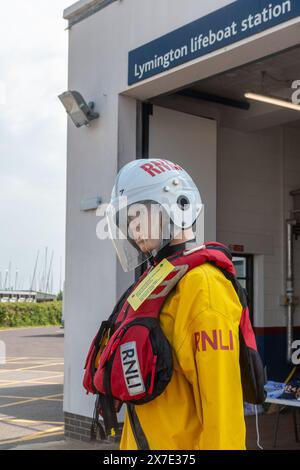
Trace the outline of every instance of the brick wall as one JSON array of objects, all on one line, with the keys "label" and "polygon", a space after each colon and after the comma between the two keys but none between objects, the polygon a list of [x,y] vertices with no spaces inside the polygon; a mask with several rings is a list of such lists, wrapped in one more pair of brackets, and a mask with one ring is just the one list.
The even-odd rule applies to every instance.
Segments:
[{"label": "brick wall", "polygon": [[[90,418],[75,414],[64,412],[65,428],[65,435],[66,439],[70,439],[79,441],[90,442],[90,428],[91,430],[92,419]],[[106,441],[97,441],[96,443],[97,445],[101,444],[101,448],[114,450],[119,449],[119,442],[112,442],[108,440]]]},{"label": "brick wall", "polygon": [[90,441],[90,431],[92,420],[91,418],[86,417],[70,413],[64,412],[65,424],[65,434],[66,438],[80,440],[87,442]]}]

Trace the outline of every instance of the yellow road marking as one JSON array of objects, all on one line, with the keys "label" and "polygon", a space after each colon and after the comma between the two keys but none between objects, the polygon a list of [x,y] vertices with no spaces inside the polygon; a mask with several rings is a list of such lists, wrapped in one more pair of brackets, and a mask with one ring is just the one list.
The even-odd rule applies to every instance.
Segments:
[{"label": "yellow road marking", "polygon": [[6,359],[9,361],[13,361],[20,360],[25,361],[23,360],[33,361],[31,360],[38,361],[48,361],[59,360],[63,360],[63,357],[55,356],[57,357],[43,356],[30,356],[22,357],[16,356],[17,357],[10,356],[12,357],[6,356]]},{"label": "yellow road marking", "polygon": [[[35,360],[41,360],[46,361],[51,360],[49,361],[58,360],[63,360],[63,357],[57,357],[59,356],[54,357],[46,356],[28,356],[30,357],[26,357],[26,359]],[[19,359],[17,356],[15,359]]]},{"label": "yellow road marking", "polygon": [[7,357],[6,355],[7,359],[27,359],[28,357],[29,356],[23,357],[25,356],[21,357],[23,356],[19,357],[21,356],[11,356],[7,355]]},{"label": "yellow road marking", "polygon": [[42,367],[49,367],[59,365],[64,365],[64,362],[59,362],[61,363],[57,363],[43,364],[37,365],[24,368],[21,368],[9,370],[0,370],[0,373],[4,373],[9,371],[14,372],[18,372],[35,369]]},{"label": "yellow road marking", "polygon": [[63,435],[64,433],[62,425],[45,431],[40,431],[33,434],[16,439],[11,439],[5,440],[0,442],[0,445],[5,445],[9,444],[16,443],[33,440],[49,435],[53,436],[56,435]]},{"label": "yellow road marking", "polygon": [[[59,422],[47,422],[30,420],[26,420],[11,418],[2,418],[4,419],[0,419],[0,424],[8,425],[9,426],[13,426],[24,430],[39,431],[44,430],[40,427],[49,426],[58,425],[62,425],[65,423]],[[0,441],[0,446],[1,444],[1,439]]]},{"label": "yellow road marking", "polygon": [[[5,363],[1,364],[1,369],[4,366],[8,365],[23,364],[24,366],[24,362],[14,361],[7,361],[6,359]],[[25,364],[31,364],[42,363],[38,361],[32,362],[33,361],[28,362],[26,360]]]},{"label": "yellow road marking", "polygon": [[63,359],[63,357],[58,357],[42,356],[44,357],[38,356],[30,356],[22,357],[16,356],[18,357],[10,356],[6,356],[6,362],[17,361],[23,361],[28,360],[28,362],[33,361],[55,361],[59,360],[62,361]]},{"label": "yellow road marking", "polygon": [[[39,397],[25,396],[9,395],[0,395],[0,398],[4,398],[21,399],[32,399],[37,398]],[[57,396],[63,396],[63,394],[57,394]],[[45,399],[45,397],[41,397],[40,399]]]},{"label": "yellow road marking", "polygon": [[45,327],[40,326],[36,326],[18,327],[14,328],[12,327],[4,328],[0,328],[0,334],[1,332],[12,331],[18,331],[34,329],[37,330],[39,329],[44,330],[50,328],[52,329],[57,328],[61,333],[62,329],[60,329],[59,325],[50,325],[49,327],[45,326]]},{"label": "yellow road marking", "polygon": [[16,369],[15,371],[24,371],[38,368],[43,367],[52,367],[58,365],[64,365],[64,362],[59,362],[57,363],[43,364],[29,367]]},{"label": "yellow road marking", "polygon": [[[59,372],[64,372],[61,370],[53,370],[55,371],[49,370],[33,370],[29,372],[36,373],[34,372],[38,373],[40,372],[44,373]],[[0,373],[12,373],[17,371],[20,372],[19,370],[15,369],[8,369],[4,370],[0,370]],[[25,372],[27,371],[25,370],[24,370]]]},{"label": "yellow road marking", "polygon": [[44,425],[64,425],[64,423],[63,422],[53,421],[34,420],[30,420],[14,418],[8,418],[4,417],[6,418],[0,418],[0,422],[4,422],[21,423],[33,424]]},{"label": "yellow road marking", "polygon": [[6,363],[9,362],[15,361],[17,360],[21,360],[30,359],[27,357],[6,357]]},{"label": "yellow road marking", "polygon": [[54,382],[43,382],[40,381],[36,382],[32,382],[32,384],[39,385],[63,385],[62,383]]},{"label": "yellow road marking", "polygon": [[[44,377],[33,379],[29,379],[31,380],[27,382],[37,384],[41,383],[42,384],[46,383],[47,384],[49,382],[40,382],[44,380],[49,380],[53,378],[63,378],[64,376],[64,374],[61,374],[57,375],[49,377]],[[53,384],[59,385],[63,385],[63,383],[59,382],[54,382]]]},{"label": "yellow road marking", "polygon": [[63,399],[53,399],[55,398],[51,399],[53,398],[46,399],[48,398],[43,398],[41,399],[45,401],[49,401],[53,402],[51,401],[56,402],[63,402]]},{"label": "yellow road marking", "polygon": [[[27,383],[32,384],[42,384],[42,382],[39,382],[37,378],[32,378],[34,379],[18,380],[12,381],[4,380],[0,380],[0,389],[3,388],[4,388],[10,385],[23,384]],[[53,378],[63,377],[65,375],[63,374],[59,374],[57,375],[46,377],[41,377],[41,380],[49,380]],[[57,383],[53,383],[53,384],[60,385],[60,384],[58,381]]]},{"label": "yellow road marking", "polygon": [[31,403],[35,401],[39,401],[44,399],[47,398],[53,398],[59,395],[57,394],[55,395],[51,395],[40,398],[32,398],[15,402],[11,403],[8,403],[0,405],[0,409],[14,406],[21,405],[19,404]]}]

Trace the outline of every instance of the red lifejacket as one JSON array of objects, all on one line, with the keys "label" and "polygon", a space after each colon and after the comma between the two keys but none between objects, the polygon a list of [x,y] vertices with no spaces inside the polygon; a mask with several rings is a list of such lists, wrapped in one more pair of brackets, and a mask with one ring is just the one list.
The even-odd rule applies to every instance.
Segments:
[{"label": "red lifejacket", "polygon": [[[244,401],[257,404],[263,402],[265,398],[263,365],[257,350],[256,342],[249,316],[246,293],[236,278],[236,271],[231,259],[231,255],[228,249],[220,243],[210,242],[202,246],[167,257],[168,261],[174,266],[173,270],[142,304],[135,312],[127,300],[130,294],[147,275],[152,268],[147,269],[136,284],[124,295],[107,322],[103,322],[90,348],[85,366],[85,372],[83,384],[88,393],[97,393],[102,397],[107,397],[111,402],[115,400],[129,404],[138,405],[151,401],[163,392],[171,379],[173,368],[171,348],[160,326],[159,317],[163,304],[171,291],[186,273],[196,267],[208,262],[219,268],[232,283],[241,302],[240,335],[240,367]],[[99,362],[95,366],[95,361],[100,352]]]}]

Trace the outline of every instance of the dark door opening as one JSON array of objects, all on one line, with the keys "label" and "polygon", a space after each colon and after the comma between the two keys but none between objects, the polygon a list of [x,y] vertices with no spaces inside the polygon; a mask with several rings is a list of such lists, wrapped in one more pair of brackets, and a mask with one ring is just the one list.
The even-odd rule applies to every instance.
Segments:
[{"label": "dark door opening", "polygon": [[233,262],[235,266],[237,273],[237,278],[242,286],[245,290],[246,288],[248,301],[250,317],[253,326],[253,314],[254,316],[253,307],[254,301],[253,294],[254,296],[253,279],[253,255],[240,255],[238,256],[233,256]]}]

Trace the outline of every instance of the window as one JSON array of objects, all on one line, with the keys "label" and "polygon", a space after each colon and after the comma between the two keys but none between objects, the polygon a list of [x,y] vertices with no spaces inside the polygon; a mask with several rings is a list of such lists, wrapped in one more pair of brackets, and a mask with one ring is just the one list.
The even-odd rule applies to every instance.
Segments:
[{"label": "window", "polygon": [[237,278],[242,286],[246,289],[248,296],[248,300],[249,310],[251,322],[253,324],[253,255],[240,255],[238,256],[233,256],[233,262],[235,266],[237,273]]}]

